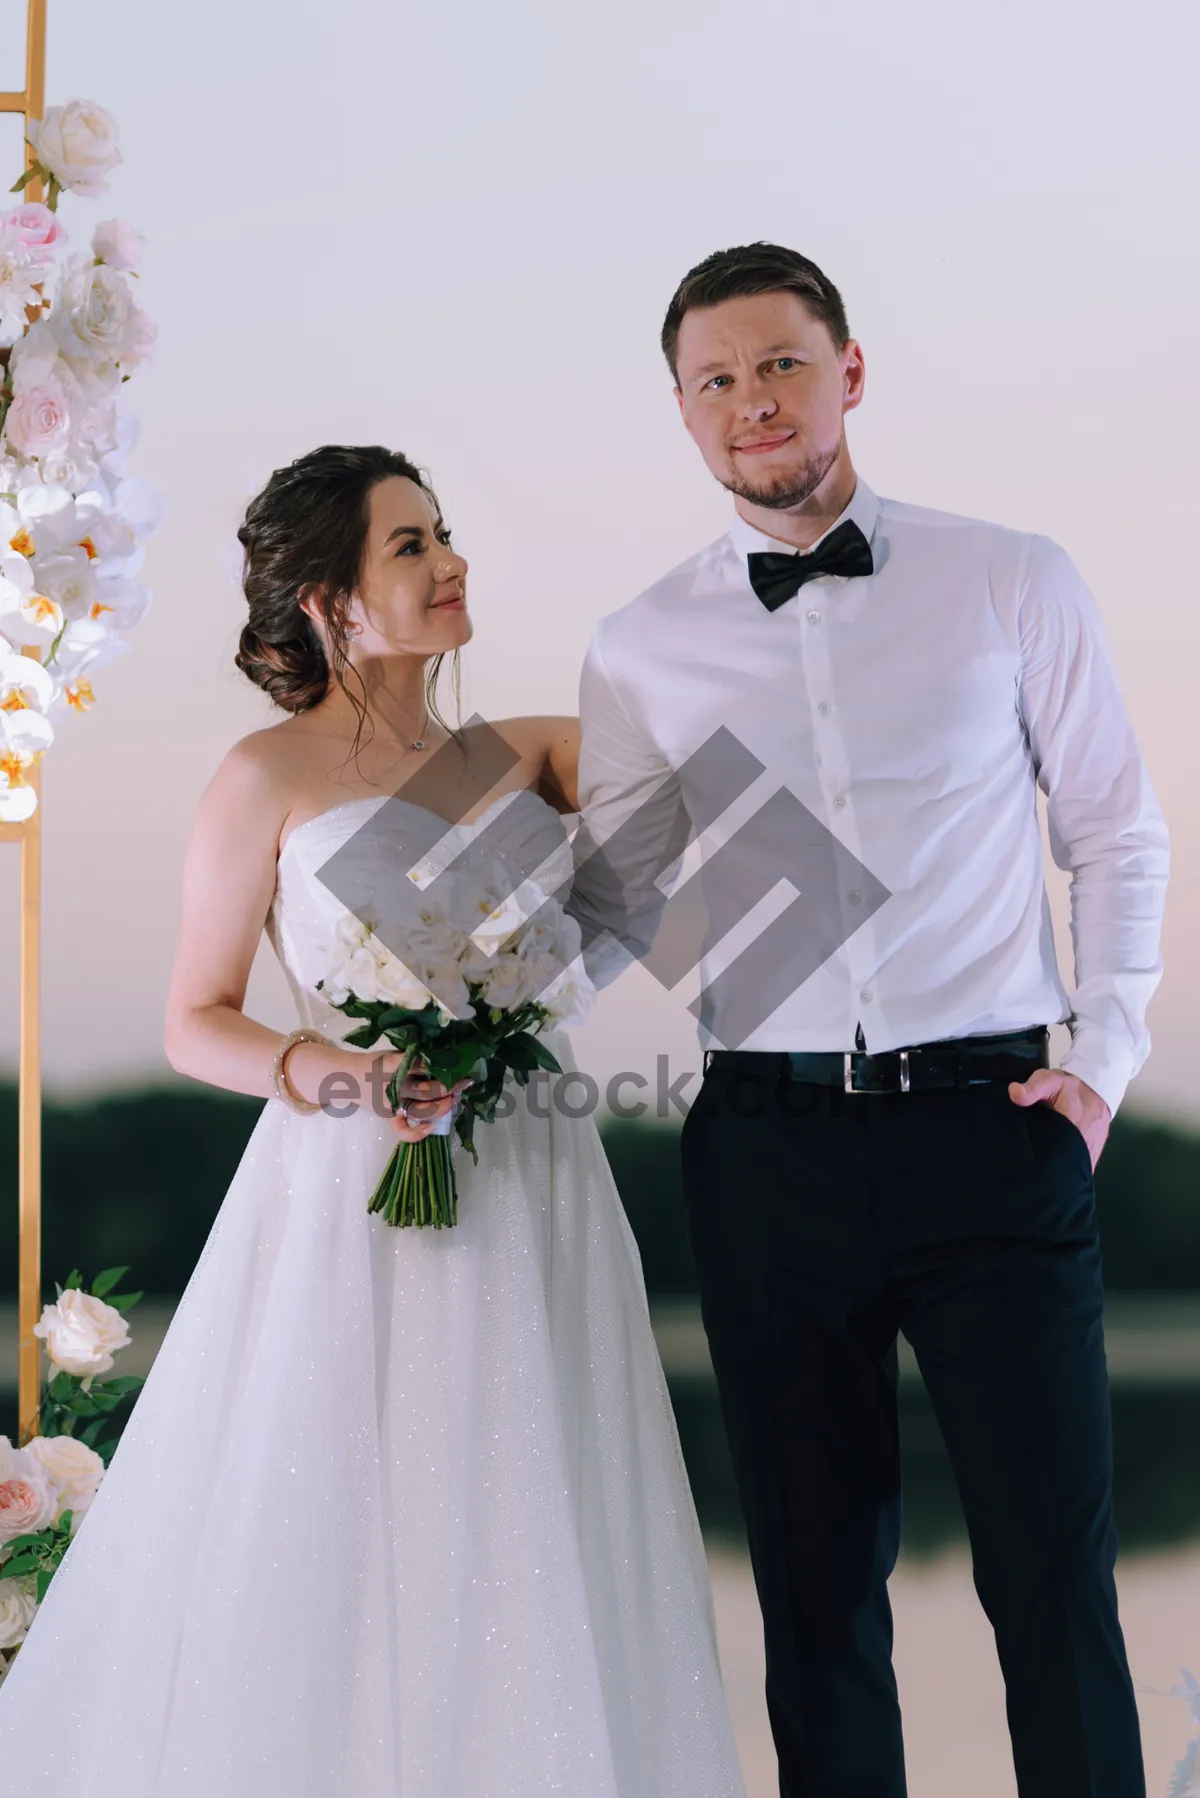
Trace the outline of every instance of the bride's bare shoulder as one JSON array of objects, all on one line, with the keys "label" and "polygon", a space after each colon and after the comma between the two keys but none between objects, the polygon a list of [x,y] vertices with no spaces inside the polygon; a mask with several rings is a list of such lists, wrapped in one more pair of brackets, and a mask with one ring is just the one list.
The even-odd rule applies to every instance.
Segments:
[{"label": "bride's bare shoulder", "polygon": [[573,743],[578,746],[580,726],[578,717],[565,715],[525,715],[494,721],[491,726],[523,753],[538,753],[547,754],[556,746]]},{"label": "bride's bare shoulder", "polygon": [[240,818],[248,826],[257,821],[283,819],[288,809],[294,784],[295,750],[279,740],[279,725],[248,733],[228,748],[211,777],[202,797],[200,811],[211,818]]}]

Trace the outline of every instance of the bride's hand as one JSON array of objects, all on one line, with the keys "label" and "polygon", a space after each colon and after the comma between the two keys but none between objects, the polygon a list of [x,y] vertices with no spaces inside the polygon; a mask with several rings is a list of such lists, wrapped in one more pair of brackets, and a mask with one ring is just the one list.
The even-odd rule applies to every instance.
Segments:
[{"label": "bride's hand", "polygon": [[[393,1130],[403,1142],[420,1142],[428,1136],[430,1124],[449,1110],[460,1093],[473,1083],[470,1078],[459,1079],[451,1088],[421,1072],[425,1065],[417,1058],[401,1087],[401,1100],[411,1101],[407,1118],[399,1112],[391,1120]],[[383,1072],[389,1080],[402,1059],[401,1052],[382,1057]]]}]

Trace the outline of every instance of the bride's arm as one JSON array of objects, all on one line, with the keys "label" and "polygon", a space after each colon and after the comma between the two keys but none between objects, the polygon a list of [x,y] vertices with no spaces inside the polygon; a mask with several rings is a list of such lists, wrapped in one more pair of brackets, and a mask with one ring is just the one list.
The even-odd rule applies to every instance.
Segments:
[{"label": "bride's arm", "polygon": [[574,715],[543,716],[536,721],[539,726],[543,748],[543,759],[539,783],[539,793],[559,810],[574,812],[578,810],[578,769],[580,742],[580,719]]},{"label": "bride's arm", "polygon": [[[246,1016],[242,1010],[250,972],[274,893],[279,835],[292,803],[263,755],[244,741],[229,752],[201,798],[185,854],[180,928],[166,1006],[164,1049],[174,1070],[218,1087],[263,1098],[272,1097],[271,1064],[284,1034]],[[331,1074],[348,1073],[357,1081],[363,1105],[373,1102],[367,1072],[378,1057],[385,1077],[395,1070],[400,1054],[301,1043],[287,1057],[288,1086],[302,1098],[317,1101],[323,1081]],[[437,1082],[406,1082],[405,1092],[435,1098],[447,1091]],[[425,1133],[416,1119],[410,1127],[397,1117],[393,1127],[404,1140],[417,1140]],[[446,1102],[421,1106],[426,1122],[446,1109]]]}]

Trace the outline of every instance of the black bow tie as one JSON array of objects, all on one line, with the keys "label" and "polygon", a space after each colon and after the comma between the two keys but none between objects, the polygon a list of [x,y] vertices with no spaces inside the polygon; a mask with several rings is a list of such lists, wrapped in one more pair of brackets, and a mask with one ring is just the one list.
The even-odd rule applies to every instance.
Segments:
[{"label": "black bow tie", "polygon": [[806,582],[821,575],[859,576],[873,574],[874,564],[870,544],[857,524],[848,519],[831,531],[814,551],[804,554],[753,552],[747,556],[750,584],[767,611],[773,611],[797,593]]}]

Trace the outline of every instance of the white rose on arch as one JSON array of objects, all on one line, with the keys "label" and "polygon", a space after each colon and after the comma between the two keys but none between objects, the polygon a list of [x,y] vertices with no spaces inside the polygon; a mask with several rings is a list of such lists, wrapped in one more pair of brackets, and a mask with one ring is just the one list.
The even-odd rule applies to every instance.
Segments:
[{"label": "white rose on arch", "polygon": [[96,365],[114,365],[145,359],[141,339],[146,328],[125,275],[86,256],[75,256],[66,263],[50,324],[61,354],[72,362]]},{"label": "white rose on arch", "polygon": [[115,119],[102,107],[86,100],[75,100],[63,107],[46,108],[42,121],[29,121],[27,134],[38,163],[29,173],[31,178],[39,172],[52,182],[47,204],[54,211],[59,188],[93,199],[107,192],[108,184],[106,178],[122,161]]},{"label": "white rose on arch", "polygon": [[89,1508],[106,1471],[103,1459],[93,1448],[73,1437],[61,1435],[51,1437],[35,1436],[23,1451],[40,1466],[54,1487],[56,1506],[55,1522],[66,1508],[72,1511],[72,1535],[79,1521]]},{"label": "white rose on arch", "polygon": [[18,1647],[25,1637],[36,1612],[36,1583],[32,1575],[0,1580],[0,1651]]},{"label": "white rose on arch", "polygon": [[116,1308],[78,1289],[66,1289],[56,1303],[44,1306],[41,1320],[33,1328],[33,1334],[44,1339],[51,1362],[65,1372],[84,1377],[108,1372],[113,1365],[113,1354],[128,1344],[130,1337],[125,1319]]},{"label": "white rose on arch", "polygon": [[122,221],[111,219],[98,224],[93,234],[91,247],[96,260],[122,272],[134,272],[138,267],[144,254],[145,242],[141,234]]}]

